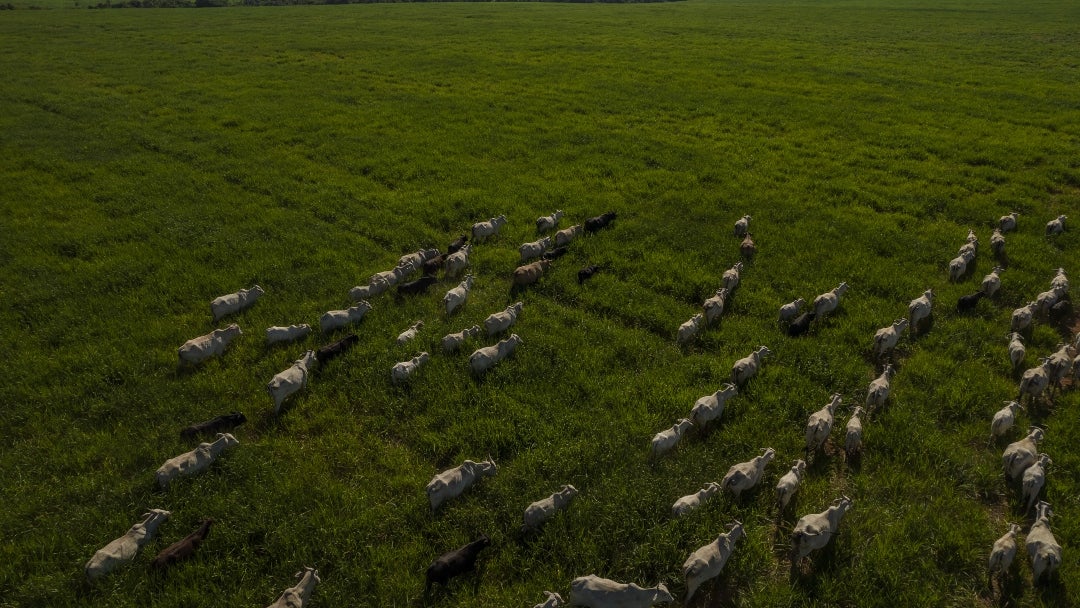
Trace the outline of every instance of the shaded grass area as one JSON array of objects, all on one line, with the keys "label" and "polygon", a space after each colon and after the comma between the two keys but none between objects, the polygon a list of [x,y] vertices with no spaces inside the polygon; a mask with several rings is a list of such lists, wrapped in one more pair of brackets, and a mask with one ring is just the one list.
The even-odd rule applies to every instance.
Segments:
[{"label": "shaded grass area", "polygon": [[[321,569],[313,605],[421,605],[424,569],[434,557],[485,532],[493,538],[479,589],[459,581],[429,600],[440,605],[529,605],[587,572],[650,585],[664,579],[681,599],[681,562],[737,517],[748,531],[716,585],[705,585],[696,600],[736,605],[1073,605],[1078,601],[1077,397],[1070,391],[1020,421],[1045,423],[1054,532],[1066,551],[1059,584],[1033,591],[1022,548],[1004,599],[993,597],[984,575],[990,544],[1024,514],[1000,475],[1001,445],[986,448],[990,416],[1017,390],[1004,345],[1010,311],[1045,290],[1057,266],[1077,274],[1077,235],[1043,238],[1044,221],[1080,208],[1077,4],[927,4],[913,0],[896,5],[693,2],[650,6],[406,5],[265,10],[9,13],[0,21],[1,131],[0,355],[12,371],[0,387],[4,509],[0,510],[0,604],[164,606],[271,603],[303,564]],[[305,322],[348,304],[347,289],[420,247],[443,246],[475,222],[502,213],[510,219],[502,235],[474,247],[475,288],[463,312],[444,318],[440,296],[455,280],[414,299],[375,298],[357,348],[319,370],[308,387],[275,418],[263,384],[323,337],[286,347],[263,347],[265,326]],[[778,518],[770,489],[802,451],[805,419],[837,391],[844,396],[843,422],[878,372],[869,355],[871,337],[931,285],[940,294],[932,330],[900,343],[891,404],[866,425],[866,455],[853,467],[834,450],[814,459],[792,514]],[[388,368],[521,298],[521,351],[481,380],[470,379],[465,355],[435,356],[408,387],[391,387]],[[517,295],[508,289],[520,242],[534,240],[533,219],[563,208],[564,227],[612,208],[620,214],[612,229],[581,240],[537,286]],[[646,458],[649,439],[728,379],[731,364],[761,343],[776,353],[714,426],[656,462]],[[248,414],[236,448],[205,474],[158,492],[152,473],[165,459],[191,448],[177,437],[182,426],[234,409]],[[266,299],[234,318],[246,333],[223,358],[179,372],[174,348],[211,328],[208,300],[255,283],[267,289]],[[760,250],[720,323],[685,351],[674,347],[675,330],[713,291],[739,252],[730,225],[745,212]],[[79,581],[83,562],[152,506],[174,514],[136,563],[89,589]],[[855,500],[834,548],[792,578],[786,553],[794,516],[819,511],[842,493]],[[739,503],[720,498],[686,519],[671,520],[670,505],[769,445],[779,452],[758,490]],[[995,265],[987,251],[992,222],[1012,209],[1022,213],[998,297],[962,319],[950,310]],[[774,325],[777,307],[800,296],[809,300],[844,280],[852,286],[839,311],[800,339],[788,339]],[[491,455],[501,471],[432,515],[422,489],[436,471]],[[218,521],[196,558],[162,577],[146,571],[152,554],[191,531],[204,516]],[[522,510],[566,482],[582,491],[573,506],[530,539],[518,538]],[[964,283],[948,285],[946,266],[971,226],[984,244]],[[1027,368],[1049,353],[1064,334],[1040,320],[1028,338]],[[418,318],[427,323],[417,344],[398,348],[393,338]],[[574,273],[587,262],[610,266],[582,288]]]}]

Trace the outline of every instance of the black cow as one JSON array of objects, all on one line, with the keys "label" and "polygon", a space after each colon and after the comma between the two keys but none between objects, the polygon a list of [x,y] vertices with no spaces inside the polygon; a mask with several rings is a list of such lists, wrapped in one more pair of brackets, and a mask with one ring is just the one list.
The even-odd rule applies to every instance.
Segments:
[{"label": "black cow", "polygon": [[437,275],[439,271],[445,265],[446,254],[441,254],[424,262],[422,269],[423,276],[433,276]]},{"label": "black cow", "polygon": [[467,243],[468,239],[466,235],[461,235],[447,247],[447,251],[446,256],[454,253],[461,249]]},{"label": "black cow", "polygon": [[583,282],[591,278],[594,274],[600,270],[600,267],[596,265],[590,265],[578,271],[578,279],[579,285],[585,283]]},{"label": "black cow", "polygon": [[975,309],[979,300],[985,296],[984,292],[980,291],[972,294],[963,296],[959,298],[956,307],[956,311],[959,313],[967,312]]},{"label": "black cow", "polygon": [[487,535],[481,534],[480,538],[459,548],[444,554],[436,559],[427,569],[425,593],[429,591],[432,584],[437,583],[445,585],[452,578],[475,570],[476,560],[480,552],[491,544]]},{"label": "black cow", "polygon": [[788,336],[795,337],[805,334],[809,329],[811,323],[817,314],[812,311],[802,314],[797,318],[788,326],[787,330]]},{"label": "black cow", "polygon": [[228,414],[218,416],[210,420],[188,426],[180,431],[181,438],[189,440],[201,435],[206,434],[229,433],[236,427],[246,422],[246,417],[243,413],[237,412],[233,412]]},{"label": "black cow", "polygon": [[339,340],[320,348],[316,352],[316,359],[321,364],[325,363],[341,355],[358,342],[359,339],[357,335],[353,333],[346,336]]},{"label": "black cow", "polygon": [[592,233],[598,231],[608,226],[616,217],[616,213],[610,211],[598,216],[587,219],[584,224],[585,232]]},{"label": "black cow", "polygon": [[151,567],[158,569],[163,569],[177,562],[190,557],[205,539],[214,520],[206,518],[198,529],[181,540],[171,545],[160,552],[151,563]]},{"label": "black cow", "polygon": [[433,276],[424,276],[414,281],[404,283],[398,286],[397,291],[398,295],[416,295],[424,293],[429,287],[438,281],[437,277]]},{"label": "black cow", "polygon": [[547,260],[554,260],[564,255],[568,252],[568,246],[564,245],[547,251],[542,255],[542,259]]}]

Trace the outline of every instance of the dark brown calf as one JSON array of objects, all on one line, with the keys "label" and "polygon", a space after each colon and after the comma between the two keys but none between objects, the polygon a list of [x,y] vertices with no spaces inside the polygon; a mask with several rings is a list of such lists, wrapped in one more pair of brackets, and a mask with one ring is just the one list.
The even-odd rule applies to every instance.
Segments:
[{"label": "dark brown calf", "polygon": [[316,359],[321,364],[325,363],[341,355],[358,342],[359,338],[356,334],[349,334],[343,338],[319,349],[316,352]]},{"label": "dark brown calf", "polygon": [[490,539],[483,533],[480,538],[459,548],[444,554],[436,559],[427,569],[425,593],[429,591],[432,583],[447,584],[452,578],[475,570],[476,560],[480,551],[490,545]]},{"label": "dark brown calf", "polygon": [[151,567],[158,569],[163,569],[175,563],[191,556],[207,536],[213,519],[206,519],[201,524],[199,528],[181,540],[171,545],[159,553],[151,563]]},{"label": "dark brown calf", "polygon": [[591,265],[586,267],[579,270],[578,275],[578,279],[579,285],[585,283],[583,282],[591,278],[594,274],[600,270],[600,267],[596,265]]},{"label": "dark brown calf", "polygon": [[586,232],[591,233],[595,232],[608,226],[616,217],[616,213],[610,211],[599,216],[587,219],[584,224],[584,228]]},{"label": "dark brown calf", "polygon": [[461,249],[467,242],[469,238],[465,235],[461,235],[454,241],[448,246],[446,256],[454,253]]},{"label": "dark brown calf", "polygon": [[208,435],[231,432],[238,426],[246,422],[246,418],[244,414],[239,412],[233,412],[228,414],[218,416],[210,420],[190,425],[180,431],[181,438],[188,440],[193,439],[200,435]]},{"label": "dark brown calf", "polygon": [[416,295],[424,293],[430,286],[438,281],[437,277],[431,276],[424,276],[414,281],[404,283],[398,286],[397,291],[399,295]]},{"label": "dark brown calf", "polygon": [[568,246],[564,245],[547,251],[542,255],[542,259],[547,260],[554,260],[564,255],[568,252]]}]

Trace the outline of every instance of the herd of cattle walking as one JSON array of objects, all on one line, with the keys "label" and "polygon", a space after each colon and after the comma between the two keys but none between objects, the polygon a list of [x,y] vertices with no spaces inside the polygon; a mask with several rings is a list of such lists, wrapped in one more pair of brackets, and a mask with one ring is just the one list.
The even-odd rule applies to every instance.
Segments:
[{"label": "herd of cattle walking", "polygon": [[[463,234],[444,253],[431,248],[403,256],[394,269],[373,275],[367,283],[348,291],[356,304],[348,309],[328,311],[319,318],[323,334],[359,322],[372,307],[366,300],[397,286],[400,295],[422,294],[437,281],[438,270],[455,279],[468,268],[472,244],[497,234],[507,219],[503,216],[473,225],[471,244]],[[1045,431],[1033,426],[1026,437],[1007,446],[1002,458],[1008,482],[1020,481],[1025,514],[1035,509],[1037,515],[1025,539],[1036,584],[1061,564],[1061,550],[1049,528],[1050,504],[1038,501],[1051,459],[1036,449]],[[881,374],[870,383],[864,405],[855,407],[845,427],[843,449],[850,460],[861,456],[863,417],[870,417],[888,401],[895,369],[889,360],[904,330],[918,336],[933,309],[934,291],[930,288],[909,304],[908,315],[874,333],[872,351],[883,365]],[[673,450],[690,427],[703,428],[721,417],[728,402],[755,376],[772,350],[763,345],[733,364],[730,382],[693,403],[689,416],[653,436],[650,453],[656,458]],[[1014,425],[1026,394],[1034,404],[1047,389],[1059,388],[1068,376],[1080,377],[1080,336],[1022,374],[1018,397],[995,414],[991,424],[991,443],[1006,435]],[[226,450],[239,444],[230,431],[247,420],[237,411],[182,429],[185,440],[216,433],[216,439],[166,461],[156,472],[156,482],[163,490],[175,479],[205,470]],[[570,586],[571,605],[631,608],[674,600],[665,585],[642,587],[589,575],[575,579]],[[602,230],[616,218],[609,212],[519,247],[521,264],[512,274],[515,287],[536,283],[577,236]],[[672,508],[673,517],[685,517],[718,493],[727,492],[735,498],[757,486],[777,452],[768,446],[755,458],[732,466],[720,482],[710,482],[695,493],[678,498]],[[97,551],[84,569],[91,581],[132,560],[170,516],[169,510],[152,509],[124,535]],[[354,333],[316,350],[309,350],[265,385],[277,414],[286,400],[306,386],[313,368],[340,355],[360,340]],[[683,565],[687,603],[702,584],[718,576],[745,532],[742,523],[734,520],[716,540],[694,551]],[[843,495],[822,512],[801,516],[792,531],[791,566],[829,543],[854,501]],[[1059,268],[1048,291],[1012,314],[1008,350],[1014,371],[1026,356],[1022,333],[1040,314],[1056,314],[1068,305],[1068,278]],[[433,511],[498,469],[491,459],[479,462],[470,460],[438,474],[426,485],[426,492]],[[742,279],[742,261],[722,273],[722,286],[702,305],[702,311],[677,328],[676,342],[686,346],[718,319]],[[813,300],[809,311],[799,314],[806,302],[802,297],[780,307],[778,321],[790,337],[806,334],[812,323],[836,311],[849,286],[844,282]],[[439,557],[427,569],[427,588],[473,570],[481,551],[492,543],[485,534],[477,540]],[[477,325],[444,336],[441,344],[448,355],[485,333],[490,339],[509,330],[522,312],[523,302],[516,302]],[[194,365],[223,353],[242,332],[236,323],[188,341],[177,350],[181,365]],[[822,451],[830,437],[842,396],[834,393],[826,405],[809,416],[805,432],[805,450],[808,460]],[[579,490],[567,484],[551,495],[526,507],[522,532],[534,529],[570,505]],[[468,359],[473,374],[481,375],[514,353],[524,343],[516,333],[491,345],[477,348]],[[206,537],[213,521],[207,519],[190,535],[163,550],[151,564],[160,569],[192,555]],[[266,293],[258,285],[212,300],[211,311],[214,322],[254,305]],[[296,586],[288,588],[270,608],[301,608],[319,581],[317,570],[305,567]],[[808,463],[800,457],[780,479],[775,490],[778,509],[783,513],[803,482]],[[989,564],[991,580],[1007,571],[1016,552],[1016,524],[992,548]],[[949,280],[960,280],[977,254],[978,239],[971,230],[957,257],[949,263]],[[1000,287],[1000,266],[983,279],[979,292],[959,299],[957,312],[970,311],[982,297],[993,297]],[[422,352],[393,366],[389,374],[393,383],[407,383],[432,357]],[[266,344],[302,340],[312,332],[309,324],[267,328]],[[448,316],[465,303],[474,283],[470,273],[442,298]],[[1016,228],[1017,213],[1002,217],[990,240],[994,256],[1004,256],[1004,233]],[[749,231],[749,214],[734,223],[742,254],[750,259],[758,251]],[[557,230],[562,211],[537,219],[538,233]],[[397,336],[399,346],[414,340],[424,324],[420,319]],[[536,608],[554,608],[565,603],[558,593],[546,592],[547,599]],[[1065,215],[1047,223],[1046,235],[1063,232]],[[593,264],[579,271],[578,282],[586,281],[601,268]],[[419,270],[424,274],[418,280],[404,281]]]}]

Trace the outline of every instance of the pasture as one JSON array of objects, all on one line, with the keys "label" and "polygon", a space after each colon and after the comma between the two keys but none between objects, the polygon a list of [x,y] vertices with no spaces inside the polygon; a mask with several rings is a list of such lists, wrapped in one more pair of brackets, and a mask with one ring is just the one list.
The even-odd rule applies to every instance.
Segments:
[{"label": "pasture", "polygon": [[[0,304],[0,497],[0,606],[266,606],[308,565],[320,570],[311,606],[531,606],[586,573],[650,586],[665,580],[681,606],[683,560],[738,519],[747,531],[720,577],[699,589],[692,605],[787,606],[1073,606],[1080,603],[1080,391],[1066,389],[1049,405],[1024,412],[1006,441],[987,447],[991,415],[1018,390],[1005,347],[1011,312],[1045,290],[1058,266],[1080,282],[1079,2],[929,1],[693,1],[652,5],[449,3],[198,10],[14,10],[0,16]],[[440,302],[452,279],[415,298],[381,294],[356,330],[360,344],[328,364],[275,416],[264,385],[301,355],[349,332],[266,348],[265,327],[318,321],[320,313],[349,306],[348,290],[420,247],[442,248],[473,224],[503,213],[509,220],[500,234],[473,247],[475,285],[466,305],[447,319]],[[1009,522],[1031,524],[1001,472],[1001,450],[1033,423],[1045,425],[1051,528],[1065,551],[1058,581],[1034,589],[1024,545],[1000,594],[987,586],[986,556]],[[871,339],[929,286],[938,293],[931,330],[899,341],[891,401],[865,425],[865,454],[855,466],[840,451],[843,424],[880,370],[870,353]],[[612,209],[619,214],[611,228],[579,239],[535,286],[511,292],[518,244],[536,239],[534,220],[560,208],[563,228]],[[692,430],[670,454],[650,460],[648,441],[728,380],[731,364],[761,344],[775,352],[707,432]],[[247,414],[234,446],[205,473],[157,490],[153,472],[166,460],[195,446],[178,435],[183,426],[234,410]],[[443,355],[438,341],[521,299],[519,352],[480,379],[469,376],[468,352],[495,340],[476,339],[457,355]],[[722,272],[740,258],[732,223],[746,212],[759,249],[720,321],[687,348],[675,347],[676,330],[719,286]],[[837,391],[844,399],[827,450],[812,460],[791,512],[779,518],[772,489],[802,451],[806,419]],[[720,496],[688,517],[672,519],[671,505],[767,447],[778,452],[759,488],[737,501]],[[854,502],[832,547],[792,574],[788,557],[793,522],[846,494]],[[173,512],[135,561],[90,587],[82,565],[152,507]],[[1020,211],[999,293],[964,317],[952,309],[994,265],[988,239],[999,215]],[[422,597],[427,564],[484,532],[491,537],[480,572]],[[499,471],[431,514],[423,487],[439,470],[491,456]],[[781,304],[825,292],[845,280],[851,287],[836,313],[791,339],[775,323]],[[222,357],[180,371],[176,348],[232,321],[245,332]],[[581,492],[572,505],[532,536],[518,534],[524,507],[569,483]],[[149,561],[207,518],[216,523],[194,557],[162,574]],[[1055,325],[1040,317],[1027,337],[1026,369],[1077,330],[1075,317]],[[213,325],[209,300],[257,283],[267,292],[255,306]],[[946,267],[971,227],[981,240],[974,267],[960,283],[948,283]],[[433,356],[406,386],[391,385],[389,368],[425,349]],[[416,342],[398,347],[395,337],[419,318],[426,322]],[[1065,234],[1045,238],[1045,221],[1071,214]],[[606,267],[582,287],[575,275],[587,263]]]}]

